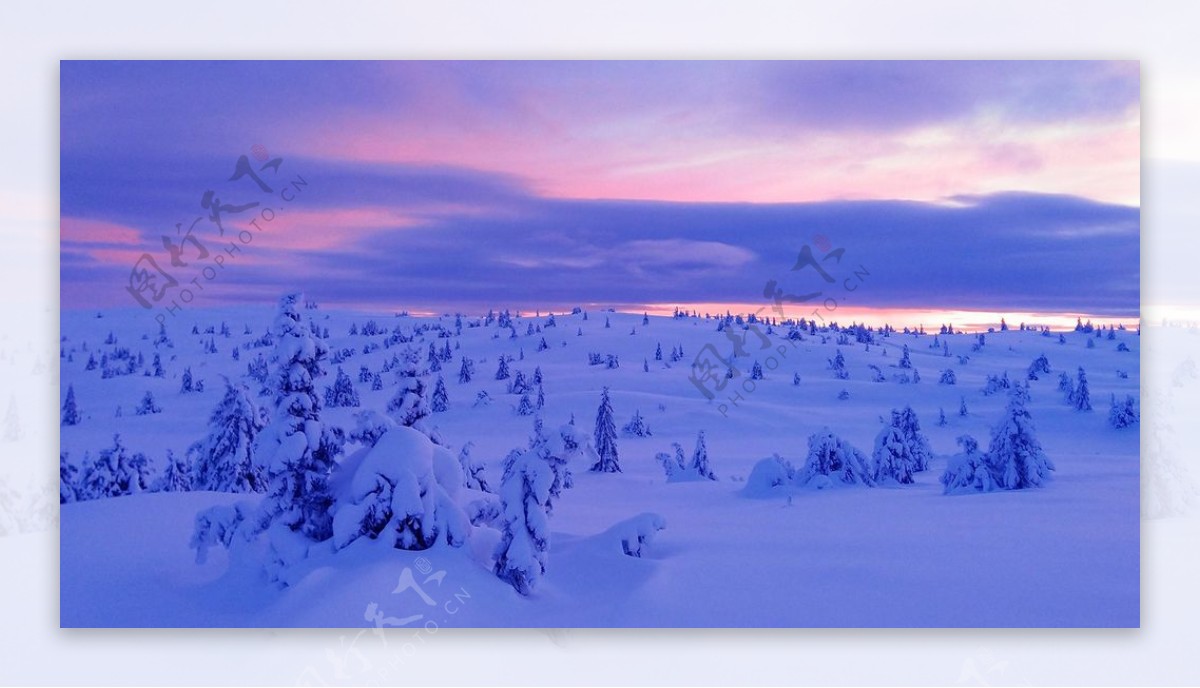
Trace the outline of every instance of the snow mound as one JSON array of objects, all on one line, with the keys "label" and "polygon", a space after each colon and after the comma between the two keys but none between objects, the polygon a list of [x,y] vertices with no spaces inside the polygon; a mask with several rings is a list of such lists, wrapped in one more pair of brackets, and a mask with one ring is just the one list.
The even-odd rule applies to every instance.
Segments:
[{"label": "snow mound", "polygon": [[349,482],[348,491],[335,495],[338,505],[333,522],[333,546],[342,549],[361,537],[376,538],[390,525],[396,532],[394,546],[401,549],[420,550],[430,548],[443,536],[446,543],[456,547],[464,544],[471,530],[470,521],[458,498],[463,490],[463,473],[458,459],[445,448],[434,444],[426,435],[412,428],[396,426],[386,430],[362,459]]},{"label": "snow mound", "polygon": [[619,542],[621,549],[626,556],[641,557],[645,546],[651,543],[658,531],[664,530],[666,526],[666,519],[658,513],[646,512],[616,524],[607,530],[603,537],[610,539],[615,543]]},{"label": "snow mound", "polygon": [[741,491],[744,496],[754,498],[767,498],[792,492],[795,470],[790,462],[776,454],[758,461],[754,466]]}]

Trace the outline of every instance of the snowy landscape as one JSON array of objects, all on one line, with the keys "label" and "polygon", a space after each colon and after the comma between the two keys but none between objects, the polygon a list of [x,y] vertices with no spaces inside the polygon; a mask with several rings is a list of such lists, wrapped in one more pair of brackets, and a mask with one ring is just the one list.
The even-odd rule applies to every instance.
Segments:
[{"label": "snowy landscape", "polygon": [[[1194,322],[1160,329],[1171,355],[1141,370],[1140,68],[1136,62],[62,62],[59,419],[60,624],[65,627],[351,627],[366,631],[471,627],[1137,627],[1141,624],[1140,517],[1180,513],[1197,490],[1180,457],[1195,393]],[[30,489],[14,512],[12,532],[50,527],[54,492]],[[1146,499],[1139,496],[1143,376],[1165,385],[1143,401],[1172,422],[1147,429]],[[217,109],[194,107],[199,87],[250,95]],[[42,376],[54,366],[23,351],[8,364]],[[25,399],[12,398],[3,436],[18,438]]]},{"label": "snowy landscape", "polygon": [[[1138,626],[1138,331],[1123,329],[922,333],[685,313],[670,317],[582,309],[576,313],[419,317],[330,312],[292,296],[277,307],[198,311],[161,328],[134,310],[63,314],[61,623],[65,626],[418,626],[428,620],[451,626]],[[727,351],[733,338],[747,344],[710,401],[694,382],[694,357],[707,345]]]}]

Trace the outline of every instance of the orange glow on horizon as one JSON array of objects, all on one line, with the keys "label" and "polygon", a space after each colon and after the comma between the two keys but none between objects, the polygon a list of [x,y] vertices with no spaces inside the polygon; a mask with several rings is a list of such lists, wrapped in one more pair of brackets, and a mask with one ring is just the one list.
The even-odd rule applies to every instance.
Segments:
[{"label": "orange glow on horizon", "polygon": [[[1014,330],[1022,323],[1031,326],[1047,326],[1054,330],[1072,330],[1078,318],[1097,326],[1123,326],[1135,329],[1140,323],[1140,317],[1101,316],[1080,312],[981,311],[950,309],[839,307],[831,311],[817,305],[803,310],[788,306],[785,310],[785,318],[816,320],[819,326],[833,321],[841,325],[857,323],[878,327],[886,324],[899,329],[924,327],[926,332],[937,331],[944,323],[965,331],[985,331],[989,328],[999,329],[1002,318]],[[678,308],[703,314],[744,314],[756,313],[761,317],[780,317],[771,304],[705,303],[686,304],[647,304],[640,308],[632,305],[616,307],[619,312],[645,313],[670,316]]]}]

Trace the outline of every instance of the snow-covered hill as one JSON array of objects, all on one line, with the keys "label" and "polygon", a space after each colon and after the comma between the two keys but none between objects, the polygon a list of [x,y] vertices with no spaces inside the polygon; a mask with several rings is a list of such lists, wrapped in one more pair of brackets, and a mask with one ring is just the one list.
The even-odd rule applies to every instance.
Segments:
[{"label": "snow-covered hill", "polygon": [[[718,332],[718,319],[601,312],[512,317],[511,328],[475,317],[402,317],[304,309],[332,356],[316,386],[323,399],[340,366],[351,380],[361,406],[322,408],[321,422],[352,434],[364,409],[384,414],[400,383],[390,363],[410,348],[419,353],[419,377],[429,394],[443,376],[448,404],[421,423],[455,456],[466,443],[496,493],[509,451],[528,448],[537,417],[552,436],[573,418],[580,435],[591,438],[603,387],[610,389],[620,473],[592,473],[586,445],[570,465],[574,484],[554,501],[544,577],[528,597],[492,572],[494,549],[501,538],[497,521],[475,523],[468,546],[397,550],[389,537],[361,538],[341,549],[316,547],[284,589],[217,545],[200,565],[190,544],[197,514],[213,507],[262,501],[260,493],[157,492],[75,502],[62,505],[61,618],[63,626],[536,626],[1137,626],[1139,622],[1139,426],[1117,429],[1109,423],[1109,400],[1138,395],[1140,337],[1134,330],[1109,333],[1010,331],[979,334],[873,334],[873,344],[823,328],[788,340],[789,326],[734,324]],[[80,422],[61,428],[66,465],[82,471],[113,444],[117,432],[128,454],[147,457],[146,487],[156,487],[169,462],[210,434],[210,415],[227,392],[225,380],[245,384],[256,403],[272,409],[273,400],[248,373],[259,355],[269,364],[274,346],[254,347],[274,321],[271,307],[187,311],[166,324],[164,342],[152,317],[129,311],[63,313],[62,401],[72,389]],[[834,489],[747,490],[747,478],[762,459],[776,454],[796,465],[804,464],[810,436],[826,427],[869,457],[892,409],[913,408],[934,455],[912,484]],[[965,433],[985,448],[1009,401],[1005,390],[984,394],[989,376],[1024,383],[1032,361],[1045,354],[1050,371],[1029,382],[1028,409],[1055,475],[1041,488],[946,496],[939,479]],[[668,480],[656,455],[679,443],[689,458],[702,430],[715,480]],[[731,334],[744,349],[734,379],[701,380],[712,400],[692,380],[696,357],[734,353]],[[506,392],[518,371],[529,380],[540,369],[544,406],[533,415],[520,415],[521,396]],[[1059,388],[1061,372],[1075,378],[1086,369],[1093,411],[1078,411]],[[348,490],[350,462],[361,462],[369,444],[350,440],[331,484]],[[620,431],[638,412],[651,433],[643,438]],[[429,347],[452,354],[429,372]],[[472,380],[459,382],[463,356],[474,361]],[[149,391],[159,412],[137,413]],[[203,390],[181,392],[186,371]],[[840,350],[848,377],[829,369]],[[628,555],[639,534],[646,536],[638,557]],[[503,355],[511,377],[495,379]],[[361,334],[369,320],[382,332]],[[749,379],[757,361],[763,379]],[[911,367],[900,366],[906,346]]]}]

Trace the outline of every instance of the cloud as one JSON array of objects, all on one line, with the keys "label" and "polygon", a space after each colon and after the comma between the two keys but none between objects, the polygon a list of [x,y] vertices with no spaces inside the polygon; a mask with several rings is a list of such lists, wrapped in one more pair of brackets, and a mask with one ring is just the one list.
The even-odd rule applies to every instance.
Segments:
[{"label": "cloud", "polygon": [[[309,164],[304,173],[313,181],[291,216],[283,211],[271,227],[272,239],[247,248],[230,280],[243,287],[238,298],[268,298],[300,278],[312,295],[325,301],[395,307],[477,310],[490,307],[561,308],[580,303],[766,303],[762,292],[769,279],[794,295],[837,290],[812,271],[792,271],[801,248],[821,235],[845,251],[841,260],[826,267],[840,280],[859,270],[870,275],[850,299],[860,307],[1057,311],[1134,315],[1139,311],[1139,208],[1062,195],[1015,193],[955,196],[938,202],[869,200],[774,204],[567,200],[541,197],[501,174],[494,179],[479,171],[396,167]],[[311,242],[313,217],[338,225],[341,212],[355,229],[327,242]],[[63,253],[85,252],[102,263],[106,255],[65,237]],[[75,263],[63,261],[63,282],[77,279]],[[115,287],[129,270],[113,263]],[[124,216],[128,206],[114,201],[108,212]],[[289,235],[289,217],[306,231]],[[102,212],[96,222],[116,222]],[[145,239],[153,250],[153,231]],[[133,246],[119,256],[137,253]]]},{"label": "cloud", "polygon": [[[210,151],[244,151],[257,142],[287,157],[477,169],[508,173],[548,196],[579,198],[635,198],[651,200],[777,202],[875,197],[927,200],[959,192],[986,193],[1009,189],[1072,194],[1137,203],[1137,142],[1140,81],[1137,62],[868,62],[776,61],[685,62],[66,62],[62,65],[62,148],[64,154],[124,157],[139,153],[201,156]],[[1106,138],[1133,142],[1133,154],[1113,155]]]}]

